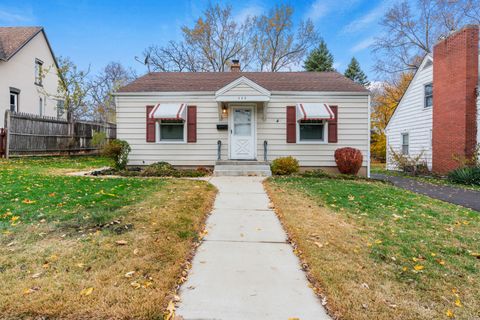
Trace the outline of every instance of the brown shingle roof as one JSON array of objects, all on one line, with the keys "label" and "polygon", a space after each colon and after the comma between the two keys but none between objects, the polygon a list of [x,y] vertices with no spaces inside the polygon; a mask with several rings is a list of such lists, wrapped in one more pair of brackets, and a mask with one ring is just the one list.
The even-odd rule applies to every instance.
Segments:
[{"label": "brown shingle roof", "polygon": [[8,60],[20,49],[30,40],[44,28],[41,27],[0,27],[0,60]]},{"label": "brown shingle roof", "polygon": [[367,89],[336,72],[156,72],[147,74],[141,77],[129,84],[121,88],[118,92],[177,92],[200,91],[216,91],[233,81],[243,76],[251,80],[261,86],[270,91],[313,91],[336,92],[363,92],[368,93]]}]

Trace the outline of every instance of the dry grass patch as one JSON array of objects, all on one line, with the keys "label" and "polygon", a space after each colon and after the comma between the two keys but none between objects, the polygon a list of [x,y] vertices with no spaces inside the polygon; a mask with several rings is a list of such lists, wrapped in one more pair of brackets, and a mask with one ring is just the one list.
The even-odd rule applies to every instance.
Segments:
[{"label": "dry grass patch", "polygon": [[79,226],[73,226],[63,221],[41,222],[20,225],[4,231],[0,239],[0,319],[30,318],[97,319],[161,319],[170,294],[182,273],[186,259],[190,257],[214,198],[215,188],[203,181],[169,180],[160,184],[156,190],[151,188],[144,195],[144,201],[135,203],[118,210],[110,224]]},{"label": "dry grass patch", "polygon": [[[480,219],[473,212],[405,192],[385,184],[327,179],[278,178],[268,180],[265,185],[281,220],[294,243],[301,258],[308,265],[309,278],[322,293],[327,296],[327,306],[333,316],[342,319],[445,319],[451,317],[462,319],[476,319],[480,317],[478,300],[480,280],[478,271],[479,261],[474,255],[479,248],[478,229]],[[444,215],[448,218],[434,220],[435,215]],[[455,221],[460,221],[461,226],[455,226]],[[418,207],[419,212],[413,211],[412,207]]]}]

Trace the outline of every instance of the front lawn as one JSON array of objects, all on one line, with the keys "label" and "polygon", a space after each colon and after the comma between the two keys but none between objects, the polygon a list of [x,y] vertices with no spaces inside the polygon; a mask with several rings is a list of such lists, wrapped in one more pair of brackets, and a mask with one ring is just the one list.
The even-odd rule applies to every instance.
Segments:
[{"label": "front lawn", "polygon": [[459,319],[474,319],[480,317],[480,215],[476,212],[419,195],[379,182],[375,182],[312,178],[272,178],[266,182],[266,187],[278,213],[290,236],[298,246],[297,250],[309,266],[311,279],[327,297],[329,310],[343,319],[443,319],[455,317]]},{"label": "front lawn", "polygon": [[0,161],[0,281],[0,319],[30,318],[94,319],[144,319],[161,318],[172,291],[182,274],[185,262],[191,254],[215,195],[215,189],[205,182],[199,181],[168,179],[67,177],[61,173],[109,165],[107,159],[88,157],[69,158],[43,158]]}]

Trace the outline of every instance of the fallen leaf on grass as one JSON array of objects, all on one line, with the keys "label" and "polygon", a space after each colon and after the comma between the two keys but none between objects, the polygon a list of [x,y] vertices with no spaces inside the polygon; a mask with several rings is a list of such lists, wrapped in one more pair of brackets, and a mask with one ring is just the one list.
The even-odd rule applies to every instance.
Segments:
[{"label": "fallen leaf on grass", "polygon": [[32,278],[35,278],[33,279],[38,278],[43,274],[41,272],[37,273],[36,273],[32,275]]},{"label": "fallen leaf on grass", "polygon": [[458,307],[462,307],[462,304],[459,298],[458,297],[455,301],[455,305]]},{"label": "fallen leaf on grass", "polygon": [[318,242],[314,242],[314,243],[318,248],[322,248],[323,246],[324,245]]},{"label": "fallen leaf on grass", "polygon": [[87,296],[91,295],[94,289],[93,287],[87,287],[89,288],[85,288],[80,291],[80,295]]},{"label": "fallen leaf on grass", "polygon": [[167,320],[173,320],[175,316],[175,305],[173,301],[169,301],[166,311],[167,311],[166,317],[165,315],[164,319]]},{"label": "fallen leaf on grass", "polygon": [[453,318],[454,316],[454,314],[449,308],[446,312],[446,316],[450,318]]},{"label": "fallen leaf on grass", "polygon": [[414,268],[414,270],[419,271],[423,270],[424,268],[424,266],[420,265],[415,265]]},{"label": "fallen leaf on grass", "polygon": [[118,245],[126,245],[129,243],[125,240],[118,240],[114,242]]},{"label": "fallen leaf on grass", "polygon": [[30,288],[24,289],[23,294],[26,295],[31,294],[39,290],[39,288],[37,287],[34,287]]},{"label": "fallen leaf on grass", "polygon": [[133,254],[136,255],[139,253],[139,249],[134,249]]},{"label": "fallen leaf on grass", "polygon": [[22,203],[27,204],[32,204],[36,202],[37,201],[26,199],[25,198],[22,202]]},{"label": "fallen leaf on grass", "polygon": [[131,282],[130,285],[136,289],[137,289],[141,288],[141,284],[135,281],[133,282]]},{"label": "fallen leaf on grass", "polygon": [[130,271],[131,272],[127,272],[125,275],[126,278],[131,278],[135,273],[135,271]]}]

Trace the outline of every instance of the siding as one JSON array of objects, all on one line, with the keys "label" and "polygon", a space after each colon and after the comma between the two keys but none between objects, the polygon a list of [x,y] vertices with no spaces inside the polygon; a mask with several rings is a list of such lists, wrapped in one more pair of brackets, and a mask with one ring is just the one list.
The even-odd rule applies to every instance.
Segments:
[{"label": "siding", "polygon": [[390,148],[398,152],[402,149],[402,133],[409,133],[409,154],[413,157],[420,155],[423,151],[422,159],[427,162],[429,169],[431,169],[432,161],[431,133],[432,127],[432,110],[434,106],[429,108],[424,108],[424,85],[433,82],[433,66],[431,65],[425,68],[419,69],[399,104],[387,127],[387,168],[391,170],[396,170],[395,166],[392,160]]},{"label": "siding", "polygon": [[[32,114],[39,114],[39,98],[43,98],[44,106],[43,114],[47,116],[57,117],[57,95],[58,79],[56,71],[55,62],[48,47],[44,34],[40,32],[32,39],[8,61],[0,61],[0,127],[4,127],[4,120],[5,110],[9,109],[10,103],[10,93],[9,88],[13,87],[21,90],[19,97],[19,111]],[[46,73],[41,87],[34,84],[35,80],[35,58],[42,60],[44,69]]]},{"label": "siding", "polygon": [[[218,113],[218,107],[213,92],[211,95],[183,96],[152,95],[134,96],[121,95],[117,96],[117,135],[119,139],[127,140],[133,148],[128,161],[130,165],[144,165],[159,161],[168,161],[174,165],[213,166],[217,155],[217,140],[222,140],[222,159],[228,159],[228,131],[217,131],[216,126],[219,120]],[[368,113],[368,95],[335,95],[301,96],[300,92],[298,96],[284,96],[277,94],[272,94],[268,107],[265,120],[263,120],[263,106],[257,104],[257,159],[263,160],[263,142],[268,140],[268,160],[272,160],[277,157],[290,155],[296,157],[299,161],[301,166],[335,166],[333,154],[337,148],[348,146],[360,149],[364,156],[363,166],[367,166],[369,145],[368,136],[369,132]],[[330,144],[286,144],[286,105],[293,105],[299,102],[320,102],[339,106],[338,143]],[[175,102],[184,102],[197,106],[197,143],[146,143],[145,138],[146,125],[145,120],[145,106],[158,103]]]}]

